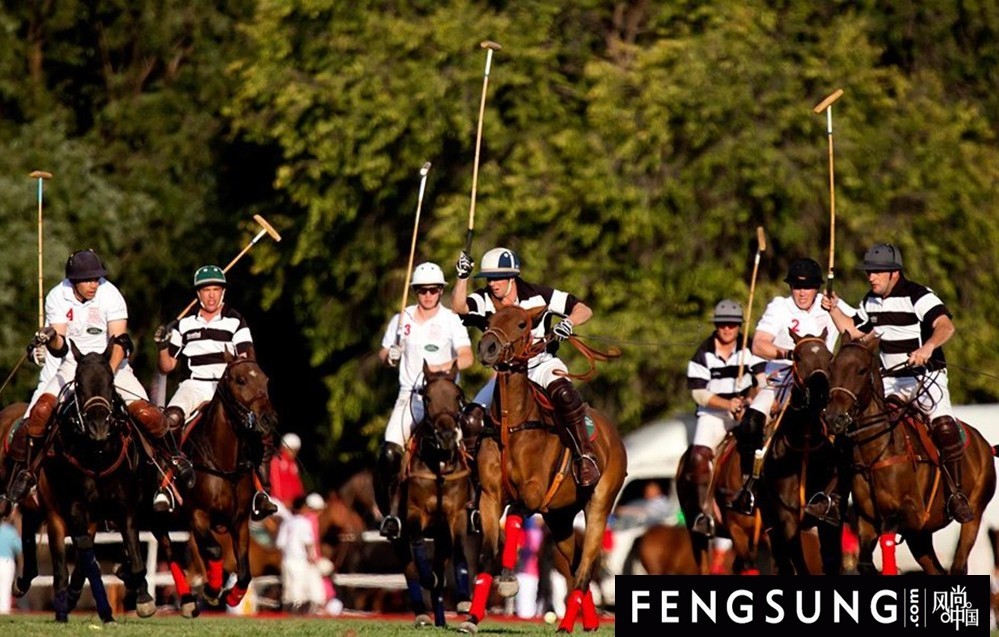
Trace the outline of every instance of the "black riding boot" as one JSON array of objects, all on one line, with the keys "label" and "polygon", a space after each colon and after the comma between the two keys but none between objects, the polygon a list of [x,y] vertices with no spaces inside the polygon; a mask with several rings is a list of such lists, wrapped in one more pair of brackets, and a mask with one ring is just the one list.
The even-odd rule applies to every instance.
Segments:
[{"label": "black riding boot", "polygon": [[[24,432],[21,445],[12,444],[8,455],[12,463],[8,472],[9,480],[0,496],[0,517],[7,518],[13,511],[13,506],[21,501],[35,485],[36,481],[34,476],[28,469],[33,452],[38,453],[42,446],[45,437],[36,438],[29,436]],[[15,434],[15,440],[19,437]]]},{"label": "black riding boot", "polygon": [[479,438],[485,426],[486,410],[482,405],[472,402],[463,407],[460,416],[460,421],[462,432],[462,443],[466,451],[467,460],[471,475],[472,489],[472,496],[466,507],[468,519],[467,529],[470,534],[481,534],[481,515],[478,507],[479,497],[481,492],[477,464],[477,455],[479,448]]},{"label": "black riding boot", "polygon": [[170,464],[179,483],[188,489],[194,487],[195,475],[192,463],[180,449],[174,436],[173,432],[168,430],[163,437],[157,440],[168,459]]},{"label": "black riding boot", "polygon": [[584,488],[593,487],[600,478],[601,472],[589,439],[585,420],[586,408],[578,392],[568,379],[560,378],[551,383],[548,388],[553,404],[560,418],[565,441],[573,452],[573,474],[577,485]]},{"label": "black riding boot", "polygon": [[378,480],[376,492],[377,505],[384,516],[380,526],[380,534],[389,539],[397,539],[401,533],[401,522],[395,511],[395,503],[404,452],[403,447],[395,443],[385,441],[382,445],[378,461]]},{"label": "black riding boot", "polygon": [[766,415],[750,407],[746,412],[736,431],[737,446],[740,456],[740,467],[743,479],[743,486],[737,491],[729,505],[733,511],[746,515],[751,515],[755,508],[755,478],[753,474],[753,467],[756,450],[762,448],[763,440],[763,431],[766,420]]},{"label": "black riding boot", "polygon": [[715,533],[715,525],[711,506],[709,490],[711,477],[711,461],[713,457],[713,450],[708,447],[698,445],[694,445],[688,458],[690,465],[686,470],[697,489],[698,501],[700,511],[694,520],[691,527],[692,531],[712,538]]},{"label": "black riding boot", "polygon": [[951,416],[942,416],[934,419],[930,424],[931,435],[940,453],[942,467],[950,493],[947,503],[947,510],[953,519],[963,524],[970,522],[975,518],[967,496],[961,486],[961,464],[965,452],[964,447],[963,433],[960,424]]},{"label": "black riding boot", "polygon": [[[265,453],[263,458],[257,467],[257,472],[260,479],[261,489],[256,492],[252,501],[251,510],[251,518],[255,521],[260,521],[277,512],[278,510],[277,505],[273,502],[268,494],[270,487],[270,467],[272,454]],[[270,444],[265,446],[270,449]]]}]

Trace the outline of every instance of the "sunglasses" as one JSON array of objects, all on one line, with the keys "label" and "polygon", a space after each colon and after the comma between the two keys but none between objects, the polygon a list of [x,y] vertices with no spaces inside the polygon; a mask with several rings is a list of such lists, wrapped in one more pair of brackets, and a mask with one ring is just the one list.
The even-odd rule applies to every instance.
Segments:
[{"label": "sunglasses", "polygon": [[426,294],[437,294],[441,292],[443,288],[437,287],[421,287],[416,290],[417,294],[421,295]]}]

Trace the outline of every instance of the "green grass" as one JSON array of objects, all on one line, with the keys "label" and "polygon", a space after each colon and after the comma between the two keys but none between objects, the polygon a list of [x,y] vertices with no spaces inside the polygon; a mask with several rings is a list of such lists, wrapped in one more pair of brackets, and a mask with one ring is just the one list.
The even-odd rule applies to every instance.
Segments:
[{"label": "green grass", "polygon": [[[19,614],[0,616],[0,633],[20,637],[54,637],[62,635],[92,635],[96,637],[103,635],[149,637],[193,636],[202,637],[248,637],[282,635],[290,637],[310,636],[335,637],[399,637],[411,635],[428,636],[441,633],[428,628],[418,629],[413,627],[411,620],[350,618],[305,618],[202,616],[195,619],[186,619],[178,615],[160,616],[144,619],[129,615],[119,617],[114,625],[102,625],[96,613],[78,612],[70,615],[69,623],[57,624],[50,614]],[[493,620],[488,617],[479,627],[479,635],[510,636],[555,635],[555,627],[539,623]],[[611,637],[614,633],[613,624],[602,624],[598,631],[584,634],[601,637]],[[448,617],[448,632],[457,633],[458,620]],[[581,627],[578,623],[573,634],[583,634]]]}]

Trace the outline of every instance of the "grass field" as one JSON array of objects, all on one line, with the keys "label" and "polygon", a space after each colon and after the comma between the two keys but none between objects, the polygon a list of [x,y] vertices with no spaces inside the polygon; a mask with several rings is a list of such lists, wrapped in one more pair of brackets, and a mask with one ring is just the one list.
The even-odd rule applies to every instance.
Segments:
[{"label": "grass field", "polygon": [[[411,619],[395,616],[391,618],[379,617],[291,618],[279,615],[266,615],[247,617],[204,615],[195,619],[186,619],[178,615],[159,615],[146,619],[139,619],[133,614],[118,617],[116,623],[103,626],[95,613],[81,612],[71,614],[68,624],[55,623],[52,615],[47,613],[15,614],[0,617],[0,633],[20,637],[48,637],[110,634],[115,636],[160,637],[186,636],[209,637],[249,637],[283,635],[290,637],[310,636],[335,637],[399,637],[415,635],[441,634],[429,628],[414,629]],[[488,617],[479,627],[479,635],[508,636],[528,636],[555,635],[555,627],[542,623]],[[614,634],[614,623],[604,623],[598,631],[584,634],[607,637]],[[448,616],[448,631],[457,634],[458,617]],[[578,623],[573,634],[583,634],[582,627]]]}]

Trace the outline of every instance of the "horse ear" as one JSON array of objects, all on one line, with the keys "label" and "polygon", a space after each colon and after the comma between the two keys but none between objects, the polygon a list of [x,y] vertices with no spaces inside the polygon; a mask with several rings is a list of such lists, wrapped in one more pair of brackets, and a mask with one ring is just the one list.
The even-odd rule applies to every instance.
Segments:
[{"label": "horse ear", "polygon": [[[79,361],[83,355],[77,346],[75,342],[71,339],[67,339],[69,342],[70,348],[73,354],[75,360]],[[112,346],[111,341],[109,341],[108,349],[110,350]]]},{"label": "horse ear", "polygon": [[424,377],[428,376],[432,373],[429,365],[427,361],[424,359],[423,364],[423,373]]},{"label": "horse ear", "polygon": [[827,339],[829,331],[827,326],[825,329],[824,327],[820,335],[820,339],[824,341]]},{"label": "horse ear", "polygon": [[452,365],[449,373],[449,377],[453,380],[457,378],[458,372],[459,371],[458,367],[458,363],[457,359],[452,361]]},{"label": "horse ear", "polygon": [[848,330],[843,330],[841,333],[841,340],[843,344],[846,344],[852,342],[852,338]]},{"label": "horse ear", "polygon": [[864,339],[865,346],[872,352],[876,352],[879,348],[881,339],[880,335],[876,335],[872,333],[871,335]]},{"label": "horse ear", "polygon": [[796,333],[789,327],[788,328],[788,332],[791,338],[796,345],[799,341],[803,338]]},{"label": "horse ear", "polygon": [[[113,349],[115,343],[114,340],[109,340],[105,350],[102,355],[106,361],[110,361],[112,355]],[[74,357],[78,356],[77,355],[77,351],[74,344]]]},{"label": "horse ear", "polygon": [[228,348],[223,349],[223,357],[224,361],[227,365],[234,361],[236,357]]}]

